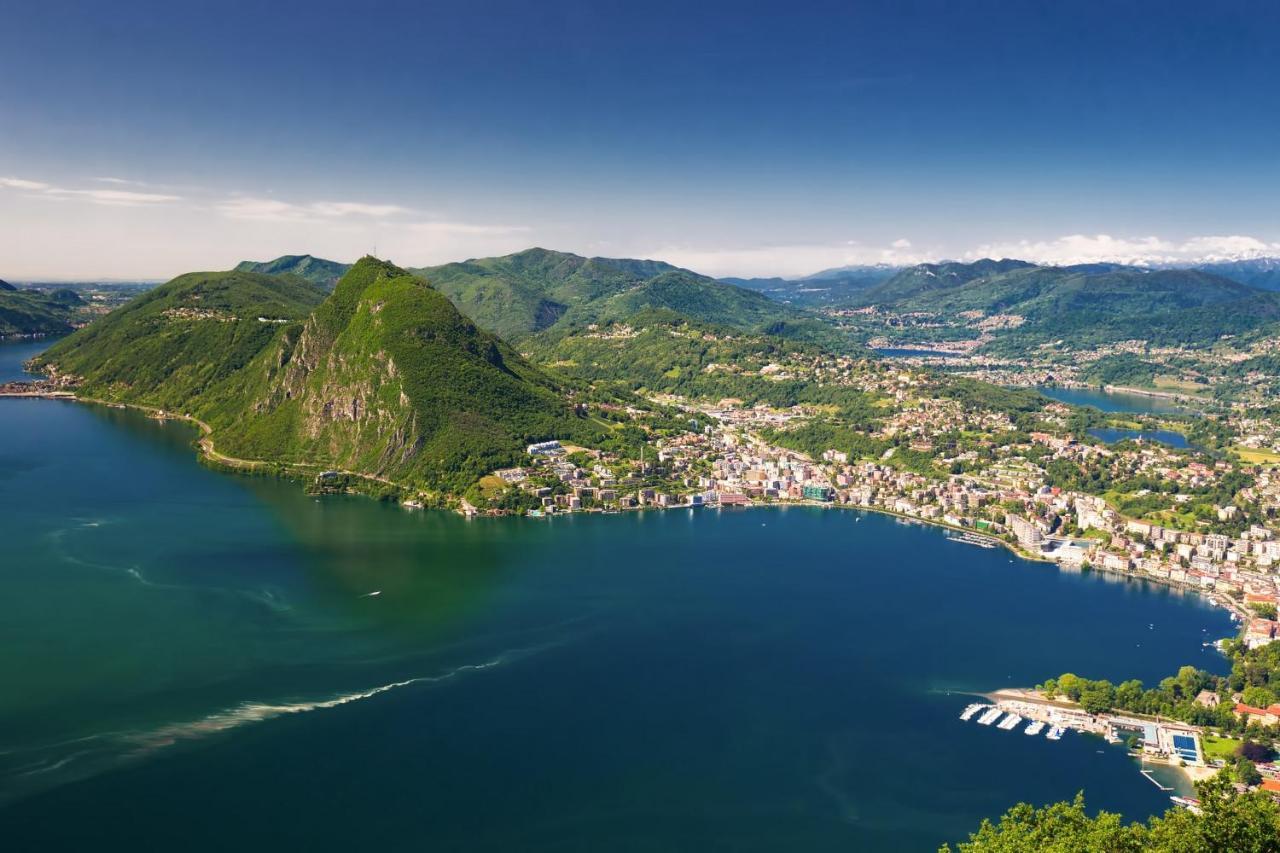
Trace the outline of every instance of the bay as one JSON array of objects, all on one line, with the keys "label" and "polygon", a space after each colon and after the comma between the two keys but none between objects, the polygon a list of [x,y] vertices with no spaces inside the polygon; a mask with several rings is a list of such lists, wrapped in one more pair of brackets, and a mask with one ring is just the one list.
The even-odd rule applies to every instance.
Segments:
[{"label": "bay", "polygon": [[1042,394],[1053,399],[1073,405],[1090,406],[1109,413],[1187,414],[1191,410],[1167,398],[1134,393],[1104,391],[1098,388],[1067,388],[1055,386],[1037,387]]},{"label": "bay", "polygon": [[1118,441],[1141,438],[1147,441],[1155,441],[1177,449],[1185,449],[1191,447],[1184,434],[1175,431],[1167,430],[1138,430],[1106,427],[1090,429],[1088,433],[1108,444],[1112,444]]},{"label": "bay", "polygon": [[467,520],[354,498],[312,499],[291,483],[218,473],[196,463],[190,429],[127,412],[57,401],[0,400],[0,820],[10,849],[106,849],[769,850],[932,849],[1019,801],[1048,802],[1085,790],[1091,804],[1138,818],[1166,809],[1168,798],[1142,777],[1121,750],[1075,735],[1057,743],[958,721],[969,692],[1033,683],[1061,672],[1153,683],[1186,662],[1222,671],[1223,662],[1200,643],[1232,631],[1226,615],[1189,593],[1090,573],[1072,574],[948,540],[942,531],[871,514],[812,508],[654,512],[544,519]]}]

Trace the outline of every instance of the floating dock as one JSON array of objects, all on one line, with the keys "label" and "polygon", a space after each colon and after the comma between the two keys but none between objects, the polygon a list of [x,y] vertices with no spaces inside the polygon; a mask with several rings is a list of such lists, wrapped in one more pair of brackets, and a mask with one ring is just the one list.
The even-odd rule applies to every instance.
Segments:
[{"label": "floating dock", "polygon": [[1004,712],[997,708],[993,707],[984,712],[977,722],[981,725],[989,726],[1002,716]]},{"label": "floating dock", "polygon": [[1023,732],[1029,736],[1034,736],[1039,734],[1044,729],[1046,724],[1041,721],[1032,721]]},{"label": "floating dock", "polygon": [[967,722],[976,714],[983,709],[990,707],[990,706],[980,703],[973,703],[966,707],[960,716],[960,720]]},{"label": "floating dock", "polygon": [[1017,726],[1023,721],[1022,717],[1013,713],[1011,713],[1003,719],[996,727],[1002,730],[1011,730]]}]

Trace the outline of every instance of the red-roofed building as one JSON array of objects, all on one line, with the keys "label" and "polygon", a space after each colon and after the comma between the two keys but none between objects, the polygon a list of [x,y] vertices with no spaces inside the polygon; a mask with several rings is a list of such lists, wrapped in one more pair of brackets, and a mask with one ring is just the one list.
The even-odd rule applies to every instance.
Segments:
[{"label": "red-roofed building", "polygon": [[1274,704],[1265,709],[1257,708],[1238,702],[1235,707],[1236,713],[1245,716],[1249,722],[1256,721],[1264,725],[1273,725],[1280,721],[1280,704]]}]

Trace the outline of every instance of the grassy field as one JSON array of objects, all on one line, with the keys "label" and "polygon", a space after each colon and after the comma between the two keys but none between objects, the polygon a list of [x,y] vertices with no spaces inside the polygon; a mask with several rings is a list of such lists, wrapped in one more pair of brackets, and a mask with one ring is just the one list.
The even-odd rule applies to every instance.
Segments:
[{"label": "grassy field", "polygon": [[496,498],[501,496],[509,487],[505,481],[495,475],[487,475],[479,479],[477,486],[481,493],[488,498]]},{"label": "grassy field", "polygon": [[1249,464],[1259,464],[1272,465],[1280,463],[1280,454],[1270,450],[1249,448],[1240,446],[1237,446],[1230,449],[1235,453],[1239,455],[1242,461]]},{"label": "grassy field", "polygon": [[1235,739],[1216,737],[1206,734],[1202,739],[1203,750],[1206,758],[1211,760],[1215,758],[1227,759],[1231,757],[1241,742]]},{"label": "grassy field", "polygon": [[1180,379],[1174,376],[1162,375],[1156,377],[1153,383],[1154,387],[1159,390],[1171,391],[1193,395],[1208,390],[1209,386],[1204,384]]}]

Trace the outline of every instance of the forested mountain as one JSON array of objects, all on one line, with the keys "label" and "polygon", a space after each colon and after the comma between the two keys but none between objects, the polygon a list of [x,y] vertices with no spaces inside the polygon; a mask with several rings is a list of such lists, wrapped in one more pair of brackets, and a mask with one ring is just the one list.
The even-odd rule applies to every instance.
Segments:
[{"label": "forested mountain", "polygon": [[38,365],[80,377],[82,389],[89,395],[167,407],[180,407],[245,365],[275,337],[283,324],[301,319],[324,298],[321,289],[296,277],[229,271],[184,274],[144,294],[51,347],[38,359]]},{"label": "forested mountain", "polygon": [[802,335],[822,329],[809,314],[780,304],[759,293],[728,284],[659,261],[624,259],[590,258],[537,248],[506,256],[481,259],[413,270],[441,291],[480,326],[513,341],[553,327],[580,327],[593,323],[624,319],[644,309],[669,309],[696,320],[718,323],[743,329],[769,329],[776,333]]},{"label": "forested mountain", "polygon": [[1048,339],[1069,338],[1073,343],[1089,344],[1134,338],[1163,343],[1206,344],[1226,334],[1238,334],[1262,328],[1280,319],[1280,297],[1214,274],[1188,269],[1152,269],[1102,264],[1072,267],[1041,267],[1018,261],[981,261],[974,264],[923,264],[905,271],[863,295],[863,302],[902,312],[922,311],[952,318],[966,311],[986,315],[1013,315],[1023,324],[1001,336],[1006,345],[1034,344]]},{"label": "forested mountain", "polygon": [[327,298],[318,287],[295,277],[239,272],[193,274],[180,277],[53,347],[38,363],[48,371],[78,376],[85,395],[160,406],[199,417],[211,426],[218,451],[234,457],[341,470],[425,487],[461,490],[485,472],[520,459],[526,443],[547,438],[589,439],[602,431],[595,422],[576,416],[563,388],[492,335],[481,331],[422,279],[385,262],[365,257],[350,269]]},{"label": "forested mountain", "polygon": [[52,291],[18,288],[0,280],[0,338],[11,336],[46,335],[64,334],[72,330],[77,311],[86,304],[74,291],[63,289]]},{"label": "forested mountain", "polygon": [[235,271],[260,273],[277,275],[288,274],[296,275],[331,291],[341,277],[351,265],[323,259],[306,254],[283,256],[267,262],[242,261],[235,267]]},{"label": "forested mountain", "polygon": [[1259,258],[1247,260],[1228,261],[1200,264],[1196,269],[1224,277],[1262,290],[1280,291],[1280,258]]},{"label": "forested mountain", "polygon": [[918,264],[900,271],[882,283],[864,292],[859,301],[864,304],[887,305],[898,305],[936,291],[951,291],[971,282],[1012,272],[1034,268],[1033,264],[1018,260],[997,260],[985,259],[971,263],[951,262]]}]

